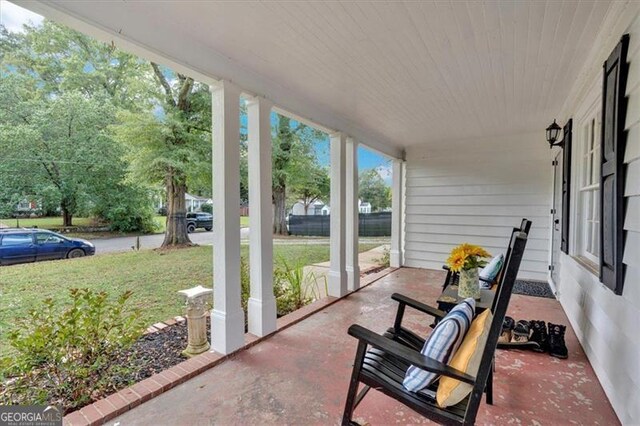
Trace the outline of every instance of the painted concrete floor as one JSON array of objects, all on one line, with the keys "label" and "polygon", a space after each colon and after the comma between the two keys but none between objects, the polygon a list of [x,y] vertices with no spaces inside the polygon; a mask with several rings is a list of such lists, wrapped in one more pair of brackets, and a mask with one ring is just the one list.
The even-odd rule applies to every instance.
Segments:
[{"label": "painted concrete floor", "polygon": [[[432,304],[439,293],[443,276],[442,272],[403,268],[393,273],[247,350],[204,373],[124,414],[110,423],[123,425],[268,425],[272,424],[285,425],[339,424],[357,342],[345,332],[351,324],[358,323],[380,333],[392,324],[396,306],[390,299],[392,292],[400,292]],[[620,423],[569,325],[566,338],[570,354],[568,360],[559,360],[548,355],[514,350],[498,350],[494,383],[494,406],[489,406],[482,402],[476,424],[587,425],[615,425]],[[412,411],[376,391],[371,391],[356,410],[354,418],[372,425],[421,424],[428,422]],[[513,295],[508,314],[517,319],[540,319],[557,323],[570,324],[556,300]],[[430,320],[414,312],[407,312],[407,324],[413,329],[428,333]]]}]

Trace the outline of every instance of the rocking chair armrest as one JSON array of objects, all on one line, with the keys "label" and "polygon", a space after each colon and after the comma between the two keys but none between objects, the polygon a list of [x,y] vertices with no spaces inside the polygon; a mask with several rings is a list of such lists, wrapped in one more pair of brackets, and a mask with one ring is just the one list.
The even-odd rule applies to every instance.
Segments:
[{"label": "rocking chair armrest", "polygon": [[425,356],[419,352],[383,336],[377,334],[359,325],[355,324],[348,329],[348,334],[367,344],[424,370],[456,379],[469,384],[475,384],[476,378],[449,366],[441,362]]},{"label": "rocking chair armrest", "polygon": [[393,293],[391,299],[396,301],[402,306],[408,306],[413,308],[417,310],[432,316],[437,319],[443,318],[447,313],[445,312],[415,300],[399,293]]}]

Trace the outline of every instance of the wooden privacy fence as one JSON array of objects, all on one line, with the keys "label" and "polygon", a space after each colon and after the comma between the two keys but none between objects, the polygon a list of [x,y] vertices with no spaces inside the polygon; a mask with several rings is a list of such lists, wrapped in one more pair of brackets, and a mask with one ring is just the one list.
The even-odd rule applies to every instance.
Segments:
[{"label": "wooden privacy fence", "polygon": [[[330,215],[289,215],[288,229],[291,235],[308,236],[329,236],[330,232]],[[378,212],[380,213],[359,214],[359,236],[391,236],[391,212]]]}]

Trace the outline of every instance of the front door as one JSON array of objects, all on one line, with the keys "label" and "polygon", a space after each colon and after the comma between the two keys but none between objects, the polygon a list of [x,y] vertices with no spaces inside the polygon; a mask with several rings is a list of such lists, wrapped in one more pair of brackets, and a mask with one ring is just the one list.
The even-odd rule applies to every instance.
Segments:
[{"label": "front door", "polygon": [[556,286],[558,282],[559,266],[559,258],[561,249],[562,235],[562,189],[563,182],[562,157],[562,150],[556,156],[552,164],[553,168],[554,183],[552,213],[552,245],[550,271],[551,278]]}]

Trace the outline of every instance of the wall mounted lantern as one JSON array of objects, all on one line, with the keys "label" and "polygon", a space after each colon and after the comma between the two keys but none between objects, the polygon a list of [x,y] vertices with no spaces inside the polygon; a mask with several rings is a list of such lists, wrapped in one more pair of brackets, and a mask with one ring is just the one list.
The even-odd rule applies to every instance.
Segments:
[{"label": "wall mounted lantern", "polygon": [[547,141],[550,145],[550,149],[556,146],[564,147],[564,137],[562,141],[558,141],[559,134],[562,129],[556,122],[555,118],[553,123],[546,128],[546,137]]}]

